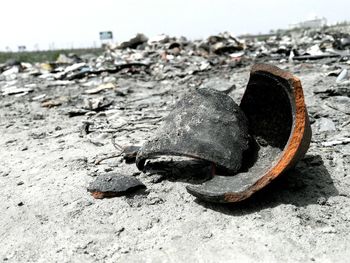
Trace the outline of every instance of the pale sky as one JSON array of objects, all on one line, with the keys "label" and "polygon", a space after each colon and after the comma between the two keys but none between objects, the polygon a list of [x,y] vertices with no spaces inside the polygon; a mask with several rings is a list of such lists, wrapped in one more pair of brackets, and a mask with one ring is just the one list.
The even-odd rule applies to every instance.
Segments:
[{"label": "pale sky", "polygon": [[145,33],[149,37],[163,33],[176,36],[185,36],[192,39],[204,37],[224,31],[228,31],[235,34],[250,33],[266,33],[271,29],[288,28],[288,25],[318,16],[327,18],[329,23],[346,20],[350,20],[350,0],[245,0],[120,0],[6,0],[0,0],[0,11],[0,50],[5,50],[7,46],[16,51],[18,45],[24,45],[30,50],[37,49],[47,49],[54,44],[54,48],[89,47],[95,45],[100,45],[99,36],[99,31],[113,31],[115,41],[120,42],[129,38],[139,32]]}]

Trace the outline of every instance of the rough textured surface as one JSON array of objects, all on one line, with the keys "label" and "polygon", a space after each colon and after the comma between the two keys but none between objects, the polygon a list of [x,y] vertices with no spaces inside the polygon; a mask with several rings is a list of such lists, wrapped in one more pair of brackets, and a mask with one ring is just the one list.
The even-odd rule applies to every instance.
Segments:
[{"label": "rough textured surface", "polygon": [[237,174],[231,174],[231,176],[216,176],[212,179],[199,186],[187,186],[188,191],[195,196],[204,200],[216,202],[235,202],[244,200],[279,176],[286,170],[293,167],[305,154],[309,146],[311,139],[311,130],[300,81],[288,72],[284,71],[272,65],[261,64],[257,64],[252,67],[250,78],[243,96],[240,106],[249,121],[249,129],[251,137],[250,149],[246,152],[243,161],[245,168]]},{"label": "rough textured surface", "polygon": [[[36,83],[39,88],[23,97],[6,96],[0,98],[0,186],[2,190],[0,206],[2,213],[0,220],[0,259],[9,262],[174,262],[230,262],[234,261],[267,262],[347,262],[350,256],[350,178],[349,173],[350,143],[330,144],[349,137],[349,115],[328,105],[332,92],[350,88],[335,84],[336,77],[326,75],[335,68],[327,61],[300,64],[275,63],[299,77],[302,81],[314,134],[308,154],[293,171],[278,179],[250,199],[235,205],[218,205],[195,202],[195,198],[186,192],[187,179],[181,178],[177,179],[139,173],[135,165],[128,165],[121,161],[123,157],[105,160],[99,165],[94,164],[95,156],[117,153],[111,143],[112,131],[116,142],[121,145],[142,145],[159,125],[160,117],[167,115],[167,108],[175,102],[180,94],[213,77],[220,78],[236,84],[236,89],[229,94],[239,103],[249,77],[250,66],[238,68],[224,67],[186,77],[153,81],[142,75],[129,77],[116,75],[119,91],[128,95],[121,97],[110,89],[102,94],[115,101],[112,107],[103,115],[68,117],[65,113],[74,105],[80,104],[83,98],[100,95],[82,95],[86,88],[78,82],[57,86],[47,86],[44,79],[19,78],[24,83]],[[92,198],[86,188],[95,175],[109,170],[122,174],[133,174],[148,186],[145,195],[98,200]],[[63,105],[49,109],[41,107],[40,102],[31,99],[44,93],[54,99],[62,99]],[[324,118],[333,122],[332,129],[319,130]],[[81,132],[85,120],[93,121],[88,134]]]},{"label": "rough textured surface", "polygon": [[204,160],[225,168],[235,174],[241,168],[244,151],[248,149],[248,125],[247,120],[244,114],[232,98],[222,92],[211,89],[199,89],[185,94],[174,106],[169,115],[165,117],[163,123],[155,133],[154,137],[142,146],[137,156],[136,162],[139,169],[143,170],[145,160],[154,157],[161,155],[180,155],[192,157]]}]

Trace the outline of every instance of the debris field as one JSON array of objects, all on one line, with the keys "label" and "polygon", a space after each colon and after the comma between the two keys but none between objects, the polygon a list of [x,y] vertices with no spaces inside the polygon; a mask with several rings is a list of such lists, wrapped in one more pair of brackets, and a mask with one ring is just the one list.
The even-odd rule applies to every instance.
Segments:
[{"label": "debris field", "polygon": [[[0,220],[0,261],[9,262],[227,262],[237,261],[260,262],[346,262],[350,254],[350,35],[342,32],[302,30],[264,38],[238,38],[226,32],[200,41],[161,35],[150,39],[142,34],[120,44],[106,46],[105,52],[99,57],[89,54],[82,56],[60,54],[56,61],[33,64],[12,60],[0,65],[0,186],[2,190],[0,208],[3,214]],[[140,160],[139,148],[150,142],[159,128],[162,136],[177,133],[173,119],[183,114],[181,101],[192,92],[200,94],[227,94],[238,106],[246,90],[252,66],[259,63],[273,65],[301,79],[312,135],[307,153],[296,165],[262,189],[238,203],[223,204],[191,194],[213,175],[213,164],[184,156],[161,156],[154,160]],[[227,147],[219,147],[214,136],[206,144],[206,151],[225,154]],[[264,153],[267,160],[276,155],[263,138],[257,138],[257,144],[273,152]],[[200,112],[193,106],[191,115],[212,118],[210,107]],[[223,136],[231,131],[219,124],[220,129],[211,128],[209,135]],[[281,131],[272,126],[262,130],[272,138]],[[258,102],[278,95],[261,93]],[[143,153],[152,154],[157,151],[152,146],[143,148]],[[238,141],[245,147],[241,136]],[[236,130],[246,129],[244,124]],[[146,165],[148,169],[137,169]]]}]

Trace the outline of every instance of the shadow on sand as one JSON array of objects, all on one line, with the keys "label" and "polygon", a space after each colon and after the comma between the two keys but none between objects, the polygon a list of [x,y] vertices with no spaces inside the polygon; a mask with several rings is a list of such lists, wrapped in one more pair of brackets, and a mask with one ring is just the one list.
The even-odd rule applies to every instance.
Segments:
[{"label": "shadow on sand", "polygon": [[230,215],[242,215],[256,212],[268,208],[275,207],[281,204],[291,204],[300,207],[304,207],[310,204],[317,204],[319,199],[322,198],[328,199],[329,197],[338,195],[338,192],[334,185],[330,175],[323,163],[322,158],[318,155],[307,155],[304,159],[299,162],[295,169],[289,171],[282,175],[272,182],[272,183],[249,198],[241,202],[232,204],[219,204],[203,202],[197,199],[196,202],[201,205],[207,208]]}]

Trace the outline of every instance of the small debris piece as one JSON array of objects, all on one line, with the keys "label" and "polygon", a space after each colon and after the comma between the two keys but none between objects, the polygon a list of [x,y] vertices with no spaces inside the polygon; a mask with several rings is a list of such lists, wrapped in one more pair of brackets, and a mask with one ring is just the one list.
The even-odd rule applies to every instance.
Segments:
[{"label": "small debris piece", "polygon": [[82,62],[83,63],[77,63],[72,65],[65,68],[65,72],[72,72],[82,68],[86,66],[86,63]]},{"label": "small debris piece", "polygon": [[45,98],[46,96],[46,94],[43,94],[36,96],[32,98],[33,101],[37,101]]},{"label": "small debris piece", "polygon": [[50,108],[58,106],[59,106],[63,103],[59,100],[58,100],[51,99],[47,100],[41,103],[42,108],[43,107]]},{"label": "small debris piece", "polygon": [[24,151],[28,150],[28,146],[23,146],[23,147],[19,149],[22,151]]},{"label": "small debris piece", "polygon": [[2,75],[7,76],[8,76],[19,73],[20,71],[20,67],[18,66],[15,66],[11,67],[12,68],[5,70],[3,73],[2,71]]},{"label": "small debris piece", "polygon": [[106,174],[98,175],[94,181],[90,183],[89,187],[87,189],[91,194],[94,198],[99,199],[115,197],[124,195],[146,187],[145,185],[133,176],[127,176],[121,175],[114,173],[108,173]]},{"label": "small debris piece", "polygon": [[337,140],[322,142],[321,145],[327,147],[339,145],[344,145],[350,143],[350,138],[345,138],[341,140]]},{"label": "small debris piece", "polygon": [[19,88],[15,86],[9,86],[11,87],[2,88],[2,95],[9,95],[22,94],[26,94],[33,91],[33,89],[31,88]]},{"label": "small debris piece", "polygon": [[51,87],[64,86],[72,84],[72,82],[71,81],[63,80],[54,80],[56,81],[52,81],[47,84],[47,87]]},{"label": "small debris piece", "polygon": [[123,147],[123,157],[127,164],[128,163],[134,163],[136,159],[137,154],[141,147],[139,146],[125,146],[127,147]]},{"label": "small debris piece", "polygon": [[70,117],[74,117],[84,115],[89,112],[90,112],[89,110],[81,109],[72,109],[68,111],[67,114]]},{"label": "small debris piece", "polygon": [[348,75],[348,73],[347,69],[343,69],[339,75],[338,76],[336,80],[336,83],[339,83],[346,79]]},{"label": "small debris piece", "polygon": [[83,136],[88,135],[90,132],[89,128],[93,125],[93,122],[85,121],[84,121],[80,131],[80,134]]},{"label": "small debris piece", "polygon": [[10,170],[6,170],[2,171],[0,169],[0,176],[3,177],[7,177],[10,173],[11,171]]},{"label": "small debris piece", "polygon": [[321,54],[319,55],[309,55],[295,56],[294,55],[293,60],[301,61],[308,60],[316,60],[328,58],[336,58],[341,56],[337,54]]},{"label": "small debris piece", "polygon": [[85,93],[88,94],[96,94],[104,90],[108,89],[112,89],[116,87],[116,85],[112,83],[104,83],[106,84],[101,84],[101,85],[95,88],[86,90]]},{"label": "small debris piece", "polygon": [[109,106],[114,102],[110,100],[109,100],[104,97],[99,97],[97,98],[93,98],[84,100],[84,104],[83,108],[87,110],[96,111],[100,111]]},{"label": "small debris piece", "polygon": [[136,36],[128,41],[126,41],[120,44],[119,48],[123,49],[128,48],[135,49],[140,45],[146,43],[148,40],[148,38],[143,34],[138,33]]}]

